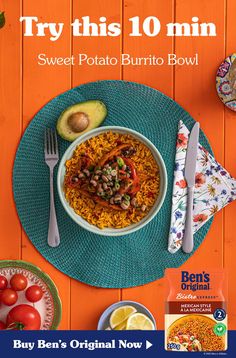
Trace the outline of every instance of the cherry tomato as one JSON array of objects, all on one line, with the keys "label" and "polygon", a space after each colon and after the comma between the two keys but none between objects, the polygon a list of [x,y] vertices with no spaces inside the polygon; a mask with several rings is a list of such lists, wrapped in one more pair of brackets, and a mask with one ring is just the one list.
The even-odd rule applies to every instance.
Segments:
[{"label": "cherry tomato", "polygon": [[6,328],[6,326],[4,322],[0,321],[0,330],[5,330]]},{"label": "cherry tomato", "polygon": [[0,290],[2,290],[6,288],[8,284],[8,282],[5,276],[1,275],[0,276]]},{"label": "cherry tomato", "polygon": [[17,302],[18,296],[17,292],[12,289],[8,288],[7,288],[3,290],[1,294],[1,302],[4,304],[8,306],[11,306]]},{"label": "cherry tomato", "polygon": [[7,327],[8,329],[19,330],[39,330],[41,325],[41,318],[39,312],[33,307],[29,305],[25,304],[21,304],[21,305],[16,306],[11,309],[7,316]]},{"label": "cherry tomato", "polygon": [[41,300],[42,296],[43,296],[43,292],[41,288],[37,285],[33,285],[29,287],[28,287],[25,293],[25,295],[28,301],[32,302],[36,302],[40,300]]},{"label": "cherry tomato", "polygon": [[17,274],[13,275],[10,281],[10,284],[12,288],[16,291],[20,291],[24,290],[27,286],[28,282],[27,283],[27,279],[24,275],[20,274]]}]

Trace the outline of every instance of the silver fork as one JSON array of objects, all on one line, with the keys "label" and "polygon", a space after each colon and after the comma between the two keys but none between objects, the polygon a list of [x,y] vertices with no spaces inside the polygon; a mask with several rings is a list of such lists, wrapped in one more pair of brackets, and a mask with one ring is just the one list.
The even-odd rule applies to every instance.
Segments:
[{"label": "silver fork", "polygon": [[54,197],[53,176],[54,168],[58,162],[59,158],[58,144],[57,140],[57,136],[55,131],[51,129],[46,129],[45,132],[44,145],[45,161],[48,166],[50,170],[50,212],[48,232],[48,236],[47,241],[49,246],[53,247],[57,247],[60,243],[60,239],[57,221],[54,201]]}]

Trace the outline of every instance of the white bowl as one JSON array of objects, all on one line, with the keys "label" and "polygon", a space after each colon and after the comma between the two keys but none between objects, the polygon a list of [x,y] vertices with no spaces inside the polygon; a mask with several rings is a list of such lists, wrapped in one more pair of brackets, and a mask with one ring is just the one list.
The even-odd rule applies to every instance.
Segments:
[{"label": "white bowl", "polygon": [[154,325],[155,331],[157,328],[155,319],[151,312],[143,305],[139,303],[134,301],[127,300],[125,301],[120,301],[113,304],[106,309],[102,314],[99,319],[97,330],[106,330],[109,326],[109,320],[111,315],[114,310],[118,308],[123,306],[130,305],[136,308],[137,312],[140,313],[144,314],[150,318]]},{"label": "white bowl", "polygon": [[[161,155],[155,146],[143,135],[133,130],[124,127],[114,126],[109,126],[105,127],[100,127],[90,131],[81,136],[72,143],[65,152],[60,162],[57,179],[57,184],[59,196],[62,204],[65,210],[72,219],[83,228],[93,233],[105,236],[118,236],[130,234],[142,228],[150,222],[156,215],[159,211],[164,201],[167,188],[167,174],[165,165]],[[67,160],[71,158],[77,146],[91,138],[105,132],[109,132],[110,131],[123,134],[130,134],[144,144],[151,150],[152,154],[158,165],[160,174],[160,184],[159,193],[154,205],[145,217],[139,222],[120,229],[108,228],[101,229],[89,223],[75,212],[71,206],[70,206],[65,197],[63,188],[65,173],[65,164]]]}]

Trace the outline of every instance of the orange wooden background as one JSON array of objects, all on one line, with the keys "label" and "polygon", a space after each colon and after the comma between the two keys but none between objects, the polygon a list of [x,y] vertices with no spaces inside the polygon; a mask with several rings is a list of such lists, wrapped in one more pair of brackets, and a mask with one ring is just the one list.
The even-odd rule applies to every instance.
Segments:
[{"label": "orange wooden background", "polygon": [[[7,21],[6,26],[0,30],[0,141],[1,145],[0,164],[0,259],[20,259],[27,260],[39,266],[53,278],[59,289],[63,305],[63,315],[60,329],[95,329],[99,316],[108,305],[119,300],[131,299],[145,304],[156,317],[158,329],[163,329],[165,288],[163,278],[145,286],[129,289],[101,289],[88,286],[69,278],[50,265],[35,249],[23,231],[15,209],[12,192],[12,168],[16,149],[25,128],[36,112],[48,101],[58,94],[80,84],[100,79],[122,79],[140,82],[158,89],[176,100],[196,119],[200,121],[202,127],[210,141],[217,159],[236,177],[236,152],[235,148],[236,114],[224,108],[217,96],[215,89],[215,74],[218,66],[225,56],[236,51],[235,35],[236,31],[235,15],[236,11],[236,0],[230,0],[84,0],[42,0],[38,1],[24,0],[0,0],[0,11],[5,10]],[[236,313],[234,305],[236,298],[236,276],[235,263],[236,241],[234,235],[234,223],[236,212],[236,202],[217,215],[206,240],[184,267],[196,269],[225,266],[229,272],[229,321],[230,329],[236,329]],[[79,52],[102,56],[119,56],[121,52],[137,56],[143,56],[151,54],[162,56],[175,52],[179,56],[190,56],[199,53],[199,66],[141,66],[128,66],[123,68],[119,66],[38,66],[36,60],[39,53],[45,53],[49,56],[70,56]],[[213,22],[217,25],[217,37],[213,38],[196,37],[192,38],[181,37],[173,38],[165,36],[165,30],[155,38],[141,37],[129,37],[130,23],[127,19],[138,15],[142,18],[153,15],[159,18],[164,29],[166,22],[191,22],[192,16],[198,16],[200,21]],[[69,25],[73,18],[81,17],[87,15],[97,23],[99,16],[106,16],[109,22],[121,22],[124,36],[103,38],[97,37],[72,37]],[[37,16],[41,22],[65,22],[63,34],[57,42],[51,42],[48,37],[23,37],[19,18],[19,16]]]}]

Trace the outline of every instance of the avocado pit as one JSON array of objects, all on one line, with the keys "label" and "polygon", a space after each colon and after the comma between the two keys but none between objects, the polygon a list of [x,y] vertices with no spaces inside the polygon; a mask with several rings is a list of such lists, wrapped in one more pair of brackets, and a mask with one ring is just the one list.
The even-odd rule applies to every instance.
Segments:
[{"label": "avocado pit", "polygon": [[88,127],[90,120],[89,122],[89,118],[87,114],[83,112],[75,112],[77,113],[73,113],[68,119],[68,125],[73,132],[78,133],[82,132]]}]

